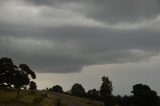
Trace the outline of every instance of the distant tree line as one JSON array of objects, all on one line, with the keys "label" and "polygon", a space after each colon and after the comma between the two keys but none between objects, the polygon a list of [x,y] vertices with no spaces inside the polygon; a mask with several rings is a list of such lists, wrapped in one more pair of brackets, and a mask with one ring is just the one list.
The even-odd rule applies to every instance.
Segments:
[{"label": "distant tree line", "polygon": [[[133,91],[130,92],[134,95],[127,96],[123,96],[117,95],[119,96],[114,96],[112,93],[113,90],[112,81],[109,80],[109,78],[104,76],[103,78],[102,76],[102,83],[99,90],[93,89],[87,91],[89,92],[86,92],[84,88],[81,84],[77,83],[76,83],[72,86],[71,90],[64,92],[62,87],[60,85],[56,85],[51,88],[47,89],[48,90],[54,92],[62,93],[86,98],[90,98],[90,99],[103,101],[104,105],[105,106],[160,106],[160,98],[157,94],[157,92],[151,89],[148,85],[140,84],[133,85]],[[36,79],[36,75],[34,71],[30,69],[30,67],[29,66],[25,64],[21,64],[18,66],[16,66],[13,62],[11,58],[6,57],[2,57],[0,60],[0,89],[7,88],[15,88],[17,91],[17,98],[19,98],[21,88],[26,89],[27,87],[28,86],[31,91],[37,89],[37,86],[35,82],[30,80],[32,79]]]},{"label": "distant tree line", "polygon": [[114,96],[112,93],[113,90],[112,83],[109,79],[109,78],[104,76],[103,78],[102,76],[102,85],[100,86],[100,90],[96,90],[95,88],[90,90],[89,89],[86,93],[84,87],[80,84],[79,83],[75,83],[72,87],[71,90],[64,92],[62,87],[60,85],[52,86],[54,87],[47,89],[50,91],[61,93],[65,93],[65,94],[77,96],[91,99],[96,100],[98,100],[103,101],[104,105],[105,106],[160,106],[160,98],[157,94],[156,91],[152,90],[148,85],[138,84],[134,85],[133,87],[133,91],[130,92],[134,95],[128,96],[123,96],[117,95],[119,96]]},{"label": "distant tree line", "polygon": [[130,91],[134,94],[130,96],[123,96],[125,97],[117,96],[115,98],[117,102],[117,104],[119,104],[121,106],[160,106],[160,98],[155,91],[151,90],[151,88],[147,85],[139,84],[137,84],[133,86],[133,91]]},{"label": "distant tree line", "polygon": [[6,57],[2,57],[0,60],[0,88],[16,88],[17,90],[17,98],[19,98],[20,93],[20,89],[22,88],[26,89],[26,88],[29,84],[29,89],[34,90],[32,89],[37,89],[37,86],[35,82],[30,80],[32,79],[36,79],[36,75],[33,70],[31,70],[29,66],[25,64],[21,64],[18,66],[16,66],[13,62],[11,58]]}]

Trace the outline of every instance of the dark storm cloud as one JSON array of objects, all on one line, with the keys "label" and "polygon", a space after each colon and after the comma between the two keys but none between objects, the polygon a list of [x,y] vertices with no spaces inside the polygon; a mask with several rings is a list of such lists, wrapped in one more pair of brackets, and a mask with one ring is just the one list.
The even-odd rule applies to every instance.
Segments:
[{"label": "dark storm cloud", "polygon": [[50,6],[62,3],[69,3],[73,2],[80,3],[78,2],[83,2],[86,0],[27,0],[24,2],[33,3],[35,5],[46,5]]},{"label": "dark storm cloud", "polygon": [[[153,1],[147,0],[145,2],[142,0],[137,1],[123,0],[121,2],[113,0],[99,1],[88,0],[83,1],[63,0],[23,0],[25,1],[17,0],[6,0],[1,7],[0,14],[0,55],[5,56],[12,57],[17,63],[26,63],[28,64],[37,70],[37,72],[79,72],[84,66],[102,64],[114,64],[130,62],[135,62],[144,61],[152,56],[159,55],[160,49],[160,38],[158,29],[158,25],[152,27],[154,24],[154,20],[157,24],[157,19],[153,20],[158,14],[158,1],[154,0]],[[145,27],[141,26],[141,24],[135,24],[139,18],[143,19],[147,19],[152,18],[153,22],[145,23]],[[127,20],[127,23],[131,22],[128,26],[123,28],[123,23],[119,26],[113,23],[121,22]],[[108,25],[107,23],[112,23],[113,26]],[[132,28],[133,24],[136,27]],[[101,22],[106,22],[104,24]],[[127,28],[131,26],[131,28]]]},{"label": "dark storm cloud", "polygon": [[86,16],[94,19],[100,21],[110,23],[127,22],[125,21],[130,22],[141,21],[147,19],[151,19],[155,18],[159,15],[160,11],[160,1],[158,0],[44,0],[28,0],[35,5],[44,5],[52,7],[53,6],[62,7],[67,9],[69,8],[74,9],[71,11],[76,11],[80,12]]},{"label": "dark storm cloud", "polygon": [[[1,50],[4,51],[0,53],[3,55],[12,56],[13,54],[16,59],[18,58],[20,64],[21,62],[26,62],[40,71],[42,70],[54,72],[65,72],[80,71],[83,66],[97,64],[112,64],[117,63],[134,62],[141,61],[149,57],[157,55],[159,52],[159,34],[151,31],[145,31],[145,32],[137,30],[125,32],[121,31],[113,32],[100,29],[88,28],[75,28],[61,28],[50,31],[46,31],[45,36],[41,35],[36,35],[32,36],[25,38],[21,38],[21,35],[18,36],[5,38],[1,39]],[[49,35],[52,33],[54,35]]]},{"label": "dark storm cloud", "polygon": [[157,17],[158,14],[159,16],[160,10],[160,4],[159,0],[102,0],[101,2],[96,0],[94,2],[93,0],[93,5],[91,9],[92,10],[91,12],[89,11],[87,12],[88,16],[89,16],[96,19],[100,21],[105,21],[110,23],[114,22],[113,23],[122,21],[123,23],[124,21],[131,22],[140,21],[146,19],[151,19]]}]

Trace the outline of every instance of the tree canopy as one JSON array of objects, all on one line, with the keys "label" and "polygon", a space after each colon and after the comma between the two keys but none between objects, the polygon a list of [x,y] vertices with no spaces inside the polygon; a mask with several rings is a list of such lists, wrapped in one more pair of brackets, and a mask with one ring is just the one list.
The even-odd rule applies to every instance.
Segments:
[{"label": "tree canopy", "polygon": [[17,71],[17,66],[13,64],[13,63],[11,59],[12,58],[2,57],[0,60],[0,83],[1,85],[12,86],[10,85],[14,84],[15,81],[13,79],[15,78],[14,74],[15,76]]},{"label": "tree canopy", "polygon": [[22,71],[26,74],[31,76],[32,79],[36,79],[36,74],[33,72],[35,71],[33,71],[25,64],[20,64],[19,67],[21,70]]},{"label": "tree canopy", "polygon": [[100,89],[100,93],[105,105],[106,106],[114,106],[114,100],[112,94],[113,86],[112,88],[112,83],[109,79],[109,78],[104,76],[103,78],[102,76],[102,81],[103,81],[101,86]]},{"label": "tree canopy", "polygon": [[37,85],[36,82],[32,81],[31,81],[29,85],[29,89],[32,90],[36,90],[37,89]]},{"label": "tree canopy", "polygon": [[2,57],[0,60],[0,85],[5,85],[11,87],[13,85],[17,90],[17,98],[19,98],[19,94],[21,87],[28,85],[30,82],[29,74],[30,76],[31,74],[32,79],[35,79],[36,78],[36,74],[25,64],[20,64],[18,68],[16,65],[15,66],[11,58],[6,57]]},{"label": "tree canopy", "polygon": [[64,92],[62,87],[60,85],[57,85],[53,86],[51,89],[50,87],[50,91],[61,93],[63,93]]},{"label": "tree canopy", "polygon": [[87,93],[87,97],[93,99],[99,100],[100,98],[100,91],[95,89],[96,88],[93,89],[88,91]]},{"label": "tree canopy", "polygon": [[71,93],[76,96],[85,97],[86,95],[85,90],[81,84],[76,83],[76,84],[73,85],[71,89]]},{"label": "tree canopy", "polygon": [[134,99],[133,97],[134,103],[135,105],[144,106],[157,106],[158,104],[159,99],[156,92],[152,90],[151,89],[148,85],[138,84],[137,84],[133,86],[133,91],[132,92],[134,95]]},{"label": "tree canopy", "polygon": [[112,90],[113,90],[112,86],[112,82],[108,79],[110,78],[104,76],[103,78],[102,76],[102,80],[103,82],[100,88],[100,91],[101,95],[105,97],[105,96],[110,95],[112,94]]}]

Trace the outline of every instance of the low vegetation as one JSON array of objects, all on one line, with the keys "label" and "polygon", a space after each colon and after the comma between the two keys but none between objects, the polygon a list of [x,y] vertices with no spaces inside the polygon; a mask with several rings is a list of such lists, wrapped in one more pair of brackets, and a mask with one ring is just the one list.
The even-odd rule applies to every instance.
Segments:
[{"label": "low vegetation", "polygon": [[100,101],[92,99],[79,97],[75,96],[66,95],[69,96],[67,97],[74,99],[72,100],[76,100],[82,103],[94,106],[104,106],[104,103]]},{"label": "low vegetation", "polygon": [[[36,78],[36,75],[33,70],[32,70],[25,64],[21,64],[17,67],[13,62],[11,58],[4,57],[0,59],[0,106],[69,106],[66,100],[60,98],[68,95],[67,99],[68,98],[79,101],[79,102],[93,106],[160,106],[160,98],[157,94],[157,92],[153,90],[147,85],[139,84],[133,85],[133,91],[131,91],[133,95],[123,97],[119,95],[120,96],[114,96],[112,93],[113,90],[112,83],[108,77],[102,77],[102,83],[99,90],[94,89],[90,89],[87,93],[81,84],[77,83],[75,83],[72,87],[70,91],[64,92],[62,87],[58,85],[53,86],[52,88],[47,89],[43,91],[38,91],[37,88],[36,82],[30,80]],[[53,92],[57,92],[58,96],[57,95],[53,95]],[[63,93],[60,96],[59,93]]]},{"label": "low vegetation", "polygon": [[37,91],[33,94],[30,93],[30,91],[24,90],[22,90],[20,94],[20,98],[18,100],[16,97],[16,91],[14,90],[9,90],[5,91],[0,91],[0,106],[68,106],[67,103],[66,103],[62,101],[58,98],[53,95],[50,94],[46,95],[44,91]]}]

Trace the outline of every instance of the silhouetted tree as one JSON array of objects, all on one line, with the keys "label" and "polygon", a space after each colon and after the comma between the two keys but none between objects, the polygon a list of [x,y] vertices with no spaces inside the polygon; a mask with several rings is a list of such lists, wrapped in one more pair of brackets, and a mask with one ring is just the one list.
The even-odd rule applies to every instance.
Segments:
[{"label": "silhouetted tree", "polygon": [[85,97],[86,95],[85,90],[81,84],[76,83],[76,84],[73,85],[71,89],[71,93],[76,96]]},{"label": "silhouetted tree", "polygon": [[[36,73],[35,75],[34,71],[32,71],[28,65],[24,64],[20,64],[19,67],[22,72],[28,76],[31,81],[31,77],[33,79],[36,79]],[[24,88],[27,88],[27,85],[25,85]]]},{"label": "silhouetted tree", "polygon": [[17,66],[13,64],[12,59],[11,58],[3,57],[0,59],[0,85],[5,86],[10,86],[10,88],[13,82],[13,75],[16,71],[17,70]]},{"label": "silhouetted tree", "polygon": [[100,100],[100,91],[99,91],[95,89],[91,89],[93,90],[89,90],[87,93],[87,97],[92,99],[99,100]]},{"label": "silhouetted tree", "polygon": [[56,85],[52,87],[51,90],[51,91],[55,92],[62,93],[64,92],[62,87],[60,85]]},{"label": "silhouetted tree", "polygon": [[117,105],[122,106],[123,106],[123,104],[122,97],[119,95],[115,97],[116,103]]},{"label": "silhouetted tree", "polygon": [[36,82],[32,81],[31,81],[29,85],[29,89],[32,90],[36,90],[37,89],[37,85]]},{"label": "silhouetted tree", "polygon": [[[26,87],[30,82],[31,77],[33,79],[37,78],[36,77],[36,74],[25,64],[20,64],[19,66],[20,70],[17,70],[15,74],[15,79],[14,77],[15,81],[14,83],[16,90],[17,88],[17,98],[19,98],[19,95],[21,87]],[[30,78],[28,77],[31,76]]]},{"label": "silhouetted tree", "polygon": [[29,74],[31,78],[29,79],[33,78],[31,79],[36,79],[36,73],[35,75],[34,71],[32,71],[28,65],[24,64],[20,64],[19,67],[21,70],[22,71],[29,76]]},{"label": "silhouetted tree", "polygon": [[[19,98],[19,95],[21,87],[28,85],[30,82],[29,76],[27,75],[31,75],[31,76],[34,80],[36,77],[35,73],[31,70],[30,69],[27,65],[20,65],[20,67],[19,68],[15,65],[13,63],[11,58],[4,57],[0,59],[0,84],[3,85],[4,85],[4,84],[9,86],[14,85],[14,86],[17,90],[17,98]],[[20,70],[18,69],[20,68]]]},{"label": "silhouetted tree", "polygon": [[104,76],[103,78],[102,76],[102,80],[103,82],[100,88],[100,93],[101,95],[105,106],[114,106],[115,104],[114,97],[112,96],[112,92],[113,88],[112,87],[112,83],[109,79],[109,78]]},{"label": "silhouetted tree", "polygon": [[17,70],[14,74],[13,80],[14,82],[13,81],[14,86],[17,90],[17,98],[19,98],[20,92],[21,87],[22,87],[29,84],[30,82],[30,80],[26,74],[21,71]]},{"label": "silhouetted tree", "polygon": [[122,105],[120,106],[135,106],[133,102],[134,100],[133,101],[133,96],[129,96],[125,95],[122,99]]},{"label": "silhouetted tree", "polygon": [[156,92],[152,90],[151,89],[148,85],[138,84],[137,84],[133,86],[133,91],[132,92],[134,95],[134,99],[133,97],[134,102],[133,100],[135,106],[158,106],[159,98],[160,97],[158,97]]}]

